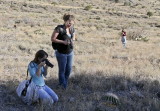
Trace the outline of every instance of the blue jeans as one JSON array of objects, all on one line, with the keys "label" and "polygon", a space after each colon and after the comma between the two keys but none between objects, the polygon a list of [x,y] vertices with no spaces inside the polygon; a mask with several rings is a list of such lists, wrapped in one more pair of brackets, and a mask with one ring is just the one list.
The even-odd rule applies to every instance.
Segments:
[{"label": "blue jeans", "polygon": [[127,44],[126,37],[127,36],[122,36],[121,40],[124,48],[125,46],[126,48],[126,42]]},{"label": "blue jeans", "polygon": [[64,54],[60,53],[57,51],[56,52],[56,56],[58,64],[59,70],[59,85],[62,85],[65,89],[67,87],[68,79],[70,74],[72,70],[73,58],[74,54],[72,50],[72,52],[68,54]]},{"label": "blue jeans", "polygon": [[58,97],[56,93],[50,88],[46,85],[41,87],[40,87],[39,91],[38,89],[39,96],[42,101],[43,102],[48,103],[46,102],[53,103],[58,101]]}]

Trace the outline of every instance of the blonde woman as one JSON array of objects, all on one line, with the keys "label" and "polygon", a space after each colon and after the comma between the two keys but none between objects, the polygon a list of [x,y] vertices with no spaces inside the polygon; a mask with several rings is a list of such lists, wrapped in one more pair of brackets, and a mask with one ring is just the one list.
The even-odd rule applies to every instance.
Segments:
[{"label": "blonde woman", "polygon": [[75,40],[75,35],[74,26],[73,28],[75,18],[74,16],[69,14],[65,14],[63,17],[64,23],[65,24],[59,25],[55,28],[51,38],[52,44],[52,45],[56,43],[57,44],[56,46],[56,50],[55,52],[58,64],[59,70],[58,74],[59,76],[59,86],[65,89],[67,88],[68,80],[70,75],[72,71],[73,57],[74,56],[73,49],[73,40]]}]

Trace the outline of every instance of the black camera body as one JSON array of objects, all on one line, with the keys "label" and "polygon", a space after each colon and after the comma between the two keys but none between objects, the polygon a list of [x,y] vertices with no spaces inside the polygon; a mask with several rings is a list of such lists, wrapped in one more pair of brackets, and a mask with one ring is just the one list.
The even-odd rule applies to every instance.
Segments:
[{"label": "black camera body", "polygon": [[51,63],[50,63],[48,59],[44,59],[43,62],[45,61],[46,65],[52,68],[53,68],[54,65]]}]

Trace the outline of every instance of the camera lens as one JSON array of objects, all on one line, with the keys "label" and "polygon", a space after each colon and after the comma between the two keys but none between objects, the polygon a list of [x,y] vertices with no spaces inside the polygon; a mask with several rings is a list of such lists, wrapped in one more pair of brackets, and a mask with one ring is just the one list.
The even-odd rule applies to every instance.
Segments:
[{"label": "camera lens", "polygon": [[43,60],[45,61],[46,65],[52,68],[53,68],[54,65],[48,61],[48,59]]}]

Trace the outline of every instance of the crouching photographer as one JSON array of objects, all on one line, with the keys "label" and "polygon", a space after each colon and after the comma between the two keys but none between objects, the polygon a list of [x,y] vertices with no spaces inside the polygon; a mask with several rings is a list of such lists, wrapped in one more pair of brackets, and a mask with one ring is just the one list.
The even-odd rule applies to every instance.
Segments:
[{"label": "crouching photographer", "polygon": [[[50,88],[45,84],[44,78],[47,74],[48,67],[49,67],[53,68],[53,64],[50,63],[47,58],[48,56],[48,54],[43,50],[39,50],[35,55],[35,56],[34,60],[29,63],[28,67],[28,71],[31,77],[29,81],[28,79],[28,84],[26,81],[25,85],[19,85],[17,89],[18,94],[22,99],[25,103],[30,104],[39,100],[43,103],[46,104],[53,104],[53,103],[58,101],[58,97],[56,93]],[[26,85],[27,87],[27,93],[25,90],[24,92]],[[23,88],[19,87],[22,86]],[[27,74],[28,76],[28,73]]]}]

